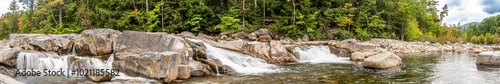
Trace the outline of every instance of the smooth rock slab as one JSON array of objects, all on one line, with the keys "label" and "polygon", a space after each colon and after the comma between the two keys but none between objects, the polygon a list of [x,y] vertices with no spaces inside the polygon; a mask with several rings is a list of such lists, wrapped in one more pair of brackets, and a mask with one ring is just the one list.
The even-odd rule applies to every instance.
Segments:
[{"label": "smooth rock slab", "polygon": [[197,61],[190,61],[188,65],[190,69],[190,75],[194,77],[199,77],[210,76],[212,74],[211,71],[212,70],[209,65],[204,64]]},{"label": "smooth rock slab", "polygon": [[485,52],[481,52],[478,56],[476,62],[476,64],[487,65],[500,65],[500,51],[489,51]]},{"label": "smooth rock slab", "polygon": [[45,51],[53,52],[64,53],[71,49],[71,48],[69,45],[71,40],[77,37],[77,35],[75,34],[52,35],[37,34],[12,34],[11,33],[10,38],[11,39],[9,45],[12,48],[18,48],[26,50],[30,50]]},{"label": "smooth rock slab", "polygon": [[121,32],[111,29],[93,29],[89,30],[86,30],[82,32],[81,37],[77,38],[78,39],[73,40],[73,44],[75,48],[76,47],[77,54],[82,55],[88,54],[97,55],[103,55],[110,54],[113,50],[113,46],[115,38],[119,36]]},{"label": "smooth rock slab", "polygon": [[[189,46],[186,42],[185,39],[179,36],[160,32],[153,33],[147,32],[125,31],[122,34],[115,38],[114,42],[115,42],[113,49],[115,53],[115,58],[119,60],[126,58],[128,56],[133,56],[137,54],[140,54],[144,52],[167,52],[165,51],[173,52],[177,52],[184,58],[191,55],[190,51],[188,50]],[[185,60],[186,59],[181,59],[183,60],[183,64],[187,64]]]},{"label": "smooth rock slab", "polygon": [[385,53],[376,54],[378,55],[371,56],[365,59],[364,60],[362,64],[364,67],[369,68],[375,68],[382,69],[391,67],[396,66],[402,64],[402,62],[401,58],[393,53],[389,52],[383,52]]},{"label": "smooth rock slab", "polygon": [[22,83],[16,80],[15,79],[5,75],[1,74],[0,75],[0,84],[25,84],[23,83]]},{"label": "smooth rock slab", "polygon": [[181,63],[181,59],[179,54],[176,52],[146,52],[144,53],[143,53],[138,56],[129,56],[127,57],[123,60],[115,60],[113,63],[113,67],[114,67],[125,73],[130,76],[138,76],[155,79],[163,79],[164,82],[168,83],[178,78],[178,68]]},{"label": "smooth rock slab", "polygon": [[190,78],[190,71],[191,73],[190,67],[187,66],[189,65],[179,65],[178,68],[178,77],[176,78],[180,79],[185,80],[189,78]]},{"label": "smooth rock slab", "polygon": [[20,49],[14,48],[7,48],[9,49],[0,50],[0,64],[2,64],[13,67],[16,65],[18,53],[19,53]]}]

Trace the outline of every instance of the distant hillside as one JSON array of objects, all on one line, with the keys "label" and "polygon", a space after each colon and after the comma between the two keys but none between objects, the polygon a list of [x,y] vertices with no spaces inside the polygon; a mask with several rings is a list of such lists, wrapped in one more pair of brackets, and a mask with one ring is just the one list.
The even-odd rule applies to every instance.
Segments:
[{"label": "distant hillside", "polygon": [[480,23],[481,22],[472,22],[465,24],[461,25],[462,29],[460,30],[465,30],[470,26],[476,24],[476,25]]}]

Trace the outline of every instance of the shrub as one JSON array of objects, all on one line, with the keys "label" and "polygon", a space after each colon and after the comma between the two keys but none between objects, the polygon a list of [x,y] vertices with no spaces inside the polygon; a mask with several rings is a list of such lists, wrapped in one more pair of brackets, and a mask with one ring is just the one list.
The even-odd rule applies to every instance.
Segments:
[{"label": "shrub", "polygon": [[354,38],[354,34],[350,32],[345,30],[339,29],[339,31],[338,29],[336,33],[335,33],[337,37],[338,35],[338,40],[343,40],[347,39]]},{"label": "shrub", "polygon": [[369,40],[370,40],[371,36],[368,32],[368,31],[365,30],[367,29],[360,28],[356,28],[355,30],[357,39],[364,41]]},{"label": "shrub", "polygon": [[415,19],[411,19],[409,23],[407,24],[408,26],[405,31],[406,32],[405,36],[407,41],[412,41],[417,40],[423,35],[419,28],[417,27],[419,27],[418,23]]},{"label": "shrub", "polygon": [[483,36],[482,34],[478,36],[477,41],[478,44],[484,44],[485,42],[484,34]]}]

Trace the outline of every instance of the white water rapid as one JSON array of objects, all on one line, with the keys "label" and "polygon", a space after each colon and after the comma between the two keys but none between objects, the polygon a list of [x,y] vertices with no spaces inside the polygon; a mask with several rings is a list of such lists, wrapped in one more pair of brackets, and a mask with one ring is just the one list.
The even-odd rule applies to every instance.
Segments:
[{"label": "white water rapid", "polygon": [[19,51],[17,62],[17,69],[23,70],[26,69],[30,70],[33,69],[33,70],[54,69],[55,71],[56,67],[58,71],[61,68],[67,69],[68,67],[68,62],[67,57],[59,57],[57,54],[53,53],[46,53],[31,51],[21,51],[20,53]]},{"label": "white water rapid", "polygon": [[[53,71],[63,70],[64,71],[76,69],[75,67],[85,68],[102,69],[111,69],[112,67],[112,63],[114,59],[113,55],[105,62],[95,58],[80,57],[72,55],[58,56],[58,55],[54,53],[50,53],[33,51],[22,51],[18,53],[17,65],[17,69],[22,70],[30,70],[32,69],[36,71],[41,70],[45,70],[45,69]],[[78,60],[84,60],[86,61],[82,63],[84,64],[75,65],[75,64],[74,60]]]},{"label": "white water rapid", "polygon": [[309,46],[303,49],[302,49],[298,47],[295,48],[295,51],[299,53],[299,60],[297,60],[301,63],[310,63],[314,64],[319,63],[351,63],[351,61],[349,61],[349,58],[339,57],[331,53],[328,47],[329,46]]},{"label": "white water rapid", "polygon": [[206,48],[207,54],[210,59],[218,59],[223,63],[221,64],[227,65],[232,68],[235,72],[243,74],[249,74],[268,73],[283,71],[278,68],[278,66],[266,63],[264,60],[252,57],[244,54],[215,47],[209,44],[197,39],[192,39],[186,38],[189,40],[195,42],[203,42]]}]

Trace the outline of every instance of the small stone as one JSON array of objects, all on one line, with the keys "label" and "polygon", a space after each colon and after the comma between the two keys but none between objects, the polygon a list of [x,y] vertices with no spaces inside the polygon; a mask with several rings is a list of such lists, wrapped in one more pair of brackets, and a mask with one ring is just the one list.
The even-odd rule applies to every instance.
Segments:
[{"label": "small stone", "polygon": [[262,35],[264,36],[260,36],[258,39],[258,41],[263,42],[268,42],[272,40],[272,37],[269,35]]},{"label": "small stone", "polygon": [[190,68],[186,65],[180,65],[178,66],[178,70],[179,76],[178,74],[178,79],[186,80],[186,79],[190,78],[190,72],[191,72]]}]

